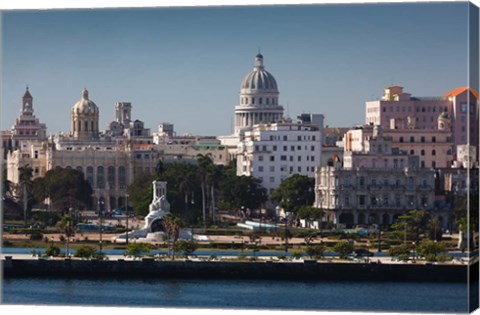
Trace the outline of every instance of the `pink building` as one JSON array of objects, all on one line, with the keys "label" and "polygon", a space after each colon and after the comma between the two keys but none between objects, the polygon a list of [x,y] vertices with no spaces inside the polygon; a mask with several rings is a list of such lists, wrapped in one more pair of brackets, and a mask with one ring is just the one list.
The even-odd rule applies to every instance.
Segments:
[{"label": "pink building", "polygon": [[397,86],[385,87],[384,95],[381,100],[366,102],[366,124],[379,125],[385,129],[407,129],[436,130],[438,125],[437,120],[440,114],[445,113],[451,118],[451,127],[453,147],[453,151],[455,154],[457,145],[468,144],[475,147],[478,153],[479,114],[478,110],[478,92],[473,89],[466,87],[461,87],[448,92],[442,96],[436,97],[412,97],[411,94],[403,92],[403,87]]}]

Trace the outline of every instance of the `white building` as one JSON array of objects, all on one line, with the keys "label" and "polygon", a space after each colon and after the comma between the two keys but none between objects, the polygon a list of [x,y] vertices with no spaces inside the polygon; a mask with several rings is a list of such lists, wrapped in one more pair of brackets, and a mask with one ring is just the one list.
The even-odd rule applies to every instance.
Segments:
[{"label": "white building", "polygon": [[253,176],[262,180],[263,185],[270,194],[284,179],[294,174],[299,174],[314,177],[315,168],[320,166],[321,160],[322,131],[323,121],[323,115],[317,115],[321,117],[321,125],[284,122],[269,124],[260,124],[256,125],[250,130],[244,132],[244,137],[238,146],[237,159],[237,175]]}]

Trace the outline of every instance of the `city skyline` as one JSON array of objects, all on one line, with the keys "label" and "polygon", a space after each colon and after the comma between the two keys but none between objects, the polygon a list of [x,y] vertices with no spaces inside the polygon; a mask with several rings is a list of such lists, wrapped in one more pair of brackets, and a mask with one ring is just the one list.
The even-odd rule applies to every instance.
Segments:
[{"label": "city skyline", "polygon": [[88,88],[91,99],[100,107],[100,129],[105,129],[108,123],[114,120],[114,104],[120,101],[132,102],[132,116],[145,122],[146,127],[155,131],[160,122],[174,123],[177,134],[210,135],[226,135],[232,133],[234,108],[239,102],[240,82],[253,69],[255,55],[260,51],[264,55],[265,67],[276,78],[285,115],[292,118],[303,112],[324,114],[326,125],[348,127],[364,123],[365,101],[380,98],[385,86],[400,85],[414,96],[440,96],[457,87],[467,85],[467,26],[468,3],[394,3],[388,4],[336,4],[221,7],[55,10],[3,11],[3,83],[1,117],[2,130],[9,129],[19,114],[23,94],[27,84],[34,99],[34,113],[47,127],[49,133],[70,132],[70,108],[80,99],[82,88]]}]

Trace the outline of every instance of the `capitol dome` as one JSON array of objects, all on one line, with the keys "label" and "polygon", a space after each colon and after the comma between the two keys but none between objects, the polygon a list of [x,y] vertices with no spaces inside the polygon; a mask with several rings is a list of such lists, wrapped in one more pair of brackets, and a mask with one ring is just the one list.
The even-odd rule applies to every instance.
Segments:
[{"label": "capitol dome", "polygon": [[241,85],[239,105],[235,106],[235,134],[238,135],[241,131],[252,127],[256,124],[267,123],[275,123],[283,118],[283,108],[279,103],[279,93],[276,81],[272,74],[266,71],[263,64],[263,57],[259,52],[255,58],[255,65],[253,70],[248,74],[244,78]]},{"label": "capitol dome", "polygon": [[87,89],[83,89],[82,94],[82,98],[77,102],[73,105],[72,110],[73,112],[80,113],[98,113],[99,110],[98,107],[93,101],[89,100],[88,95],[88,91]]},{"label": "capitol dome", "polygon": [[256,61],[254,69],[248,74],[246,76],[242,82],[241,87],[242,89],[257,90],[264,90],[277,91],[277,84],[275,78],[269,72],[264,69],[263,61],[263,57],[260,53],[256,55]]}]

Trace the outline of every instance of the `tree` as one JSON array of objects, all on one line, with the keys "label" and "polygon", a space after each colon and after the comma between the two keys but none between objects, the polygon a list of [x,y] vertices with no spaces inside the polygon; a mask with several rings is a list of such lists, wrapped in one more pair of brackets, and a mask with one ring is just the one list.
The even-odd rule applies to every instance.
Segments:
[{"label": "tree", "polygon": [[79,247],[78,247],[75,252],[74,255],[76,257],[88,259],[93,258],[97,250],[95,246],[87,245],[83,245]]},{"label": "tree", "polygon": [[342,242],[337,242],[334,246],[334,251],[338,253],[340,258],[343,259],[347,258],[348,254],[352,253],[353,251],[353,245],[352,245],[347,241],[340,241]]},{"label": "tree", "polygon": [[214,165],[212,160],[210,156],[206,155],[199,154],[197,155],[198,171],[198,175],[200,180],[202,195],[202,213],[203,221],[206,222],[206,193],[208,190],[208,184],[213,182]]},{"label": "tree", "polygon": [[410,251],[408,246],[404,244],[401,245],[393,246],[392,246],[387,250],[388,255],[399,260],[406,261],[408,260],[410,255]]},{"label": "tree", "polygon": [[320,221],[319,226],[321,231],[321,219],[323,218],[324,212],[322,209],[311,206],[302,206],[298,209],[297,216],[297,217],[301,219],[305,219],[307,222],[307,226],[310,221]]},{"label": "tree", "polygon": [[[170,213],[163,217],[162,222],[165,228],[166,232],[167,243],[169,252],[171,252],[174,247],[177,240],[179,236],[180,231],[183,224],[180,218],[176,217]],[[172,252],[172,261],[174,258],[174,256]]]},{"label": "tree", "polygon": [[258,178],[247,176],[236,176],[236,170],[229,167],[224,169],[224,175],[220,182],[219,203],[220,208],[225,209],[241,209],[242,207],[250,209],[258,209],[264,204],[267,199],[267,190],[262,186],[261,182]]},{"label": "tree", "polygon": [[198,244],[195,242],[191,240],[190,241],[184,240],[178,240],[174,245],[172,250],[176,253],[180,253],[186,258],[198,249]]},{"label": "tree", "polygon": [[90,206],[91,200],[91,195],[93,192],[89,182],[84,178],[84,174],[80,171],[67,168],[57,167],[48,171],[44,178],[39,178],[34,181],[34,191],[37,199],[42,200],[49,197],[51,207],[65,213],[71,208],[81,208]]},{"label": "tree", "polygon": [[442,261],[445,257],[447,252],[447,248],[444,242],[425,241],[427,242],[424,242],[418,246],[418,250],[417,251],[419,256],[423,257],[428,261],[437,261],[441,257]]},{"label": "tree", "polygon": [[149,174],[141,173],[135,177],[131,185],[128,187],[129,201],[133,208],[135,213],[140,216],[146,216],[149,211],[149,206],[152,201],[153,195],[153,188],[152,183],[155,177]]},{"label": "tree", "polygon": [[58,229],[66,236],[66,250],[65,257],[69,257],[69,243],[70,237],[75,235],[74,226],[74,222],[73,218],[69,215],[66,215],[62,217],[62,218],[57,224]]},{"label": "tree", "polygon": [[18,168],[19,176],[19,181],[16,188],[18,199],[23,203],[24,225],[27,226],[27,213],[31,208],[32,204],[34,203],[34,199],[32,194],[33,188],[33,180],[32,182],[33,174],[33,169],[27,164]]},{"label": "tree", "polygon": [[273,191],[270,197],[273,202],[278,202],[280,206],[288,212],[292,212],[296,214],[301,206],[310,205],[314,203],[314,179],[303,175],[295,174],[283,180],[278,188]]},{"label": "tree", "polygon": [[325,246],[322,244],[316,244],[314,245],[309,245],[307,248],[306,253],[312,258],[319,259],[323,257],[323,254],[325,250]]},{"label": "tree", "polygon": [[392,228],[398,231],[412,232],[415,236],[415,243],[418,248],[420,241],[420,235],[425,232],[427,225],[429,217],[427,211],[423,210],[410,210],[406,215],[400,216],[398,220],[392,225]]},{"label": "tree", "polygon": [[134,259],[145,256],[145,255],[149,254],[153,247],[151,244],[145,243],[129,243],[127,247],[127,250],[126,255],[130,257],[134,257]]}]

